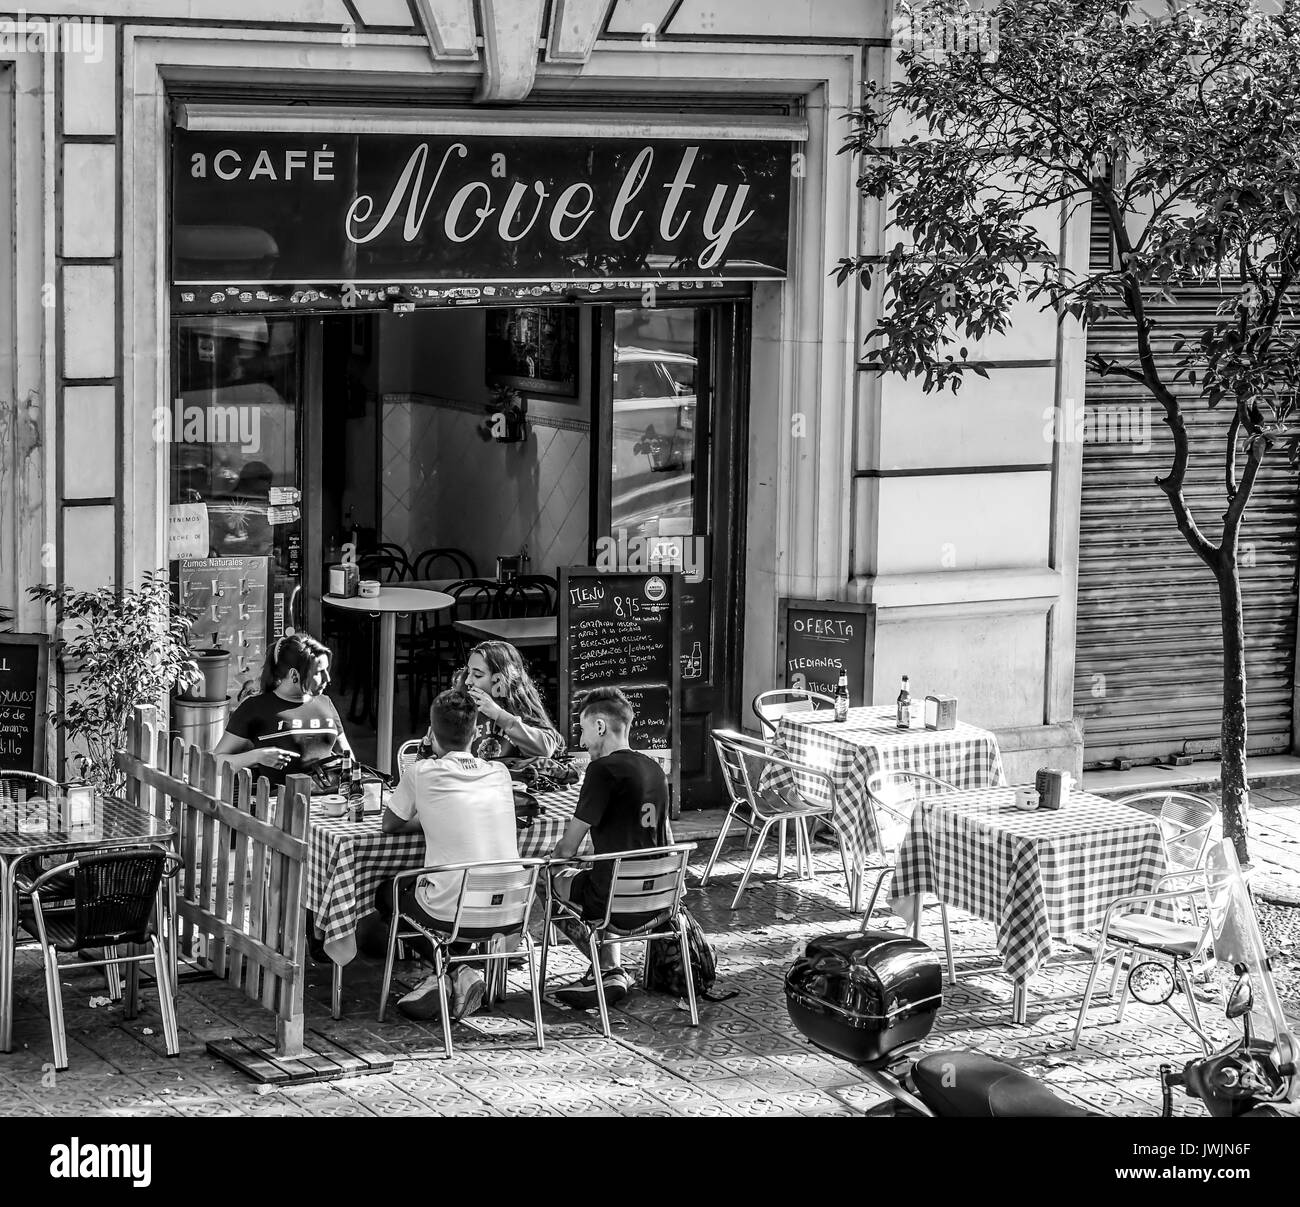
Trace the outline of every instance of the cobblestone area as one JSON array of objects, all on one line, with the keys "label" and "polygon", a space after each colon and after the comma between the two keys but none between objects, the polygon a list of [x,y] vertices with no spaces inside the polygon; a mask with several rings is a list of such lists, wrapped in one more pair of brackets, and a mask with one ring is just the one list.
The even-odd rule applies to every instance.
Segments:
[{"label": "cobblestone area", "polygon": [[[830,858],[819,856],[816,882],[774,881],[775,859],[766,860],[737,912],[727,909],[740,873],[740,843],[734,845],[708,890],[692,890],[690,904],[719,949],[720,991],[741,991],[726,1003],[704,1004],[698,1030],[670,998],[634,990],[614,1012],[614,1038],[601,1037],[596,1014],[576,1014],[550,1001],[545,1005],[546,1049],[533,1048],[521,974],[511,973],[512,999],[496,1014],[481,1014],[457,1026],[455,1056],[443,1061],[438,1027],[408,1022],[394,1011],[383,1025],[375,1019],[380,966],[361,959],[347,970],[343,1019],[330,1020],[328,967],[312,968],[307,1027],[348,1044],[394,1055],[393,1073],[262,1093],[247,1078],[205,1053],[207,1039],[269,1032],[269,1015],[221,981],[185,980],[179,1002],[183,1054],[166,1058],[152,986],[145,987],[140,1017],[126,1022],[119,1005],[90,1007],[103,990],[99,971],[73,967],[63,975],[72,1068],[53,1075],[39,964],[31,951],[18,953],[17,1050],[0,1058],[0,1115],[328,1116],[473,1115],[488,1116],[848,1116],[879,1108],[885,1100],[848,1066],[810,1047],[788,1022],[782,991],[784,969],[811,935],[852,928],[841,875],[832,874]],[[1068,1097],[1109,1115],[1148,1115],[1158,1110],[1158,1065],[1183,1062],[1196,1048],[1193,1035],[1169,1011],[1132,1004],[1118,1025],[1113,1004],[1094,1005],[1078,1052],[1067,1048],[1086,969],[1079,952],[1060,951],[1034,983],[1027,1026],[1010,1024],[1010,985],[999,971],[990,925],[952,912],[960,985],[945,989],[945,1005],[926,1048],[968,1046],[1021,1063]],[[1219,986],[1206,985],[1201,1015],[1226,1039]],[[551,987],[568,982],[579,968],[569,948],[553,959]],[[1274,935],[1294,935],[1297,911],[1265,907]],[[922,936],[936,946],[942,941],[936,913],[927,915]],[[1300,1013],[1294,976],[1285,980],[1290,1008]],[[879,911],[875,924],[898,928],[899,921]],[[1183,1100],[1179,1112],[1199,1115],[1199,1105]],[[703,842],[693,868],[701,870],[708,847]],[[408,979],[421,973],[417,965],[399,969]],[[1062,995],[1066,1002],[1044,1005],[1040,999]]]}]

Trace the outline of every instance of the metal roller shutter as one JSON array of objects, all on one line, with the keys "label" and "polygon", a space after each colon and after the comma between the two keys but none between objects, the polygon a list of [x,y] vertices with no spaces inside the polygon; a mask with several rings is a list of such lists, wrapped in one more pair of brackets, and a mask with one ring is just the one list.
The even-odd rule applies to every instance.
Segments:
[{"label": "metal roller shutter", "polygon": [[[1084,435],[1075,694],[1076,711],[1084,726],[1086,763],[1165,760],[1175,756],[1213,757],[1219,750],[1222,680],[1221,632],[1216,581],[1178,532],[1166,496],[1153,484],[1170,466],[1173,442],[1158,407],[1138,382],[1088,373]],[[1287,752],[1291,743],[1297,604],[1297,474],[1277,451],[1263,463],[1241,534],[1241,573],[1247,647],[1248,750],[1252,753]],[[1193,451],[1185,491],[1196,519],[1209,539],[1219,541],[1225,507],[1223,449],[1230,413],[1196,402],[1185,411]],[[1088,351],[1132,363],[1132,336],[1122,325],[1101,323],[1089,329]],[[1209,319],[1222,293],[1207,289],[1179,291],[1179,327],[1196,331]],[[1172,366],[1173,312],[1167,305],[1157,314],[1166,337],[1157,344],[1161,365]],[[1149,433],[1149,449],[1139,448],[1143,432]]]}]

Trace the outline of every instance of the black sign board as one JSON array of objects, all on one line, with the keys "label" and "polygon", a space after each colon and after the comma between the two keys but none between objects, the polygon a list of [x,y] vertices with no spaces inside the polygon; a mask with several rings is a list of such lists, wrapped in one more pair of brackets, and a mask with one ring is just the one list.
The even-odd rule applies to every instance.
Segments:
[{"label": "black sign board", "polygon": [[778,634],[779,638],[778,658],[783,686],[806,689],[828,695],[834,695],[841,670],[847,672],[851,706],[867,703],[868,659],[874,652],[875,615],[873,605],[839,601],[820,601],[782,598],[779,602]]},{"label": "black sign board", "polygon": [[324,135],[175,131],[173,150],[172,282],[208,294],[212,287],[331,281],[351,282],[508,281],[779,279],[786,276],[792,147],[788,142],[748,140],[422,136],[374,133]]},{"label": "black sign board", "polygon": [[587,691],[600,686],[619,687],[628,697],[636,712],[630,736],[631,747],[659,756],[670,770],[674,806],[677,800],[680,692],[680,575],[610,571],[588,567],[569,567],[560,569],[559,632],[559,713],[561,730],[570,749],[579,747],[581,705]]},{"label": "black sign board", "polygon": [[0,634],[0,768],[45,773],[46,692],[48,661],[48,639],[42,634]]}]

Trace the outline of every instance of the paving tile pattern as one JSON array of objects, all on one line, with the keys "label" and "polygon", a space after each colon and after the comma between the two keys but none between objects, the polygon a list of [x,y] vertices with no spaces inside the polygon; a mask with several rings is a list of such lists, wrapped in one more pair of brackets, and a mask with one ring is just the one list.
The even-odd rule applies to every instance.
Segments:
[{"label": "paving tile pattern", "polygon": [[[0,1115],[397,1117],[413,1115],[519,1117],[840,1117],[884,1112],[888,1100],[846,1064],[810,1046],[788,1020],[782,989],[784,970],[810,937],[856,927],[832,855],[818,853],[815,881],[775,880],[775,858],[765,857],[738,910],[728,909],[746,854],[739,842],[726,848],[709,889],[690,891],[690,906],[716,944],[721,975],[716,991],[740,991],[727,1002],[702,1002],[698,1029],[673,999],[636,989],[612,1012],[613,1038],[601,1036],[597,1017],[545,1002],[546,1049],[534,1048],[523,973],[512,972],[509,1000],[456,1026],[454,1057],[442,1059],[440,1027],[407,1021],[393,1008],[385,1024],[375,1021],[380,965],[360,959],[348,970],[342,1019],[329,1018],[329,966],[312,967],[308,979],[307,1025],[345,1044],[390,1053],[397,1062],[391,1074],[263,1092],[240,1073],[206,1055],[207,1039],[270,1032],[270,1016],[221,981],[185,978],[178,1006],[183,1053],[168,1059],[151,983],[144,986],[140,1016],[125,1021],[120,1004],[91,1009],[90,999],[104,992],[99,970],[72,966],[63,973],[71,1068],[53,1074],[39,962],[32,951],[18,953],[16,1051],[0,1057]],[[991,925],[953,911],[953,938],[960,984],[945,987],[945,1004],[924,1050],[967,1046],[1021,1064],[1062,1096],[1108,1115],[1151,1115],[1159,1109],[1158,1065],[1185,1061],[1196,1049],[1193,1035],[1168,1011],[1131,1004],[1119,1025],[1113,1003],[1094,1005],[1078,1051],[1068,1049],[1087,965],[1080,952],[1059,949],[1035,979],[1027,1026],[1010,1024],[1010,984],[1000,970]],[[1226,1040],[1222,986],[1212,981],[1205,989],[1201,1016]],[[551,987],[569,982],[581,969],[573,949],[564,946],[552,957]],[[931,943],[941,943],[937,914],[927,914],[921,934]],[[411,963],[398,968],[408,984],[425,970]],[[1201,1114],[1201,1106],[1184,1098],[1175,1108],[1182,1114]],[[874,925],[901,929],[900,921],[878,911]],[[701,871],[709,844],[702,844],[692,869]],[[639,962],[639,947],[624,954]]]}]

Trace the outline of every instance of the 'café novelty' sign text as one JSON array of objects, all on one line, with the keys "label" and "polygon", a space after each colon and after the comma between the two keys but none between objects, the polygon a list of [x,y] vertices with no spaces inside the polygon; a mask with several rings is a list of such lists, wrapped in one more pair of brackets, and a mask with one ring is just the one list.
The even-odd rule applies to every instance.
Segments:
[{"label": "'caf\u00e9 novelty' sign text", "polygon": [[[613,277],[765,279],[785,276],[791,153],[787,143],[701,140],[440,138],[374,134],[327,137],[311,147],[297,135],[197,133],[176,133],[174,166],[174,281],[178,284],[327,280],[600,279]],[[223,247],[221,231],[239,230]]]}]

